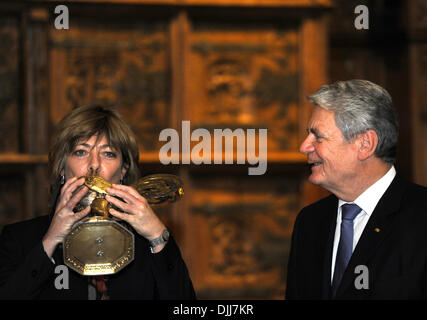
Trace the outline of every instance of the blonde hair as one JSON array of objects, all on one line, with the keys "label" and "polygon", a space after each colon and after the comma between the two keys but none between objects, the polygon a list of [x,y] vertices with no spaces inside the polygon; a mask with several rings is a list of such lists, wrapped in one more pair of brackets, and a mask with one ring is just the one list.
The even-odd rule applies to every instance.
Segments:
[{"label": "blonde hair", "polygon": [[61,182],[61,172],[64,171],[66,158],[74,149],[77,144],[88,139],[94,135],[99,137],[105,136],[110,146],[116,150],[121,152],[123,165],[127,170],[123,180],[123,184],[131,184],[139,178],[139,170],[138,166],[139,156],[139,150],[135,135],[119,113],[114,109],[98,105],[88,105],[80,107],[74,109],[61,120],[57,127],[57,134],[50,150],[48,163],[50,174],[50,195],[55,197]]}]

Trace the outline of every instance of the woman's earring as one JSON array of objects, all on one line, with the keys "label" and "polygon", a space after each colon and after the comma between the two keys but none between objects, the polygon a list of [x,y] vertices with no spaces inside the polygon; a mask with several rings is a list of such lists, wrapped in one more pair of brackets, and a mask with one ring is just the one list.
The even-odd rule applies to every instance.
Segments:
[{"label": "woman's earring", "polygon": [[65,177],[66,176],[62,175],[60,177],[60,185],[64,185],[65,183]]},{"label": "woman's earring", "polygon": [[121,178],[119,182],[119,184],[123,184],[123,178]]}]

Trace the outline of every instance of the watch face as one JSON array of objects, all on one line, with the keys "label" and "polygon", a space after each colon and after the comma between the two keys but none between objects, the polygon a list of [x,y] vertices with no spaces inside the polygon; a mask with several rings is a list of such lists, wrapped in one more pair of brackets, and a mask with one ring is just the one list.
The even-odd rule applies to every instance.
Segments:
[{"label": "watch face", "polygon": [[162,237],[164,241],[168,241],[169,239],[170,234],[168,230],[166,229],[165,229],[162,234]]}]

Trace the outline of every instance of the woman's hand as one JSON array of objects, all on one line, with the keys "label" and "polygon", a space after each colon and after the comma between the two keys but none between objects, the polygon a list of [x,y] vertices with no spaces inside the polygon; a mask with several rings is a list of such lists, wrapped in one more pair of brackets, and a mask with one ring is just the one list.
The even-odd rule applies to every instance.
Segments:
[{"label": "woman's hand", "polygon": [[[113,184],[111,188],[107,188],[107,192],[112,195],[120,197],[123,201],[120,200],[112,196],[106,196],[106,200],[124,212],[120,212],[111,208],[109,211],[112,216],[123,220],[130,224],[135,230],[139,234],[150,241],[160,236],[165,228],[165,226],[152,210],[146,199],[142,196],[133,188],[129,186],[118,184]],[[154,252],[159,252],[164,247],[164,243],[154,248]]]},{"label": "woman's hand", "polygon": [[84,183],[85,179],[84,177],[81,178],[73,177],[66,182],[62,188],[56,210],[51,222],[49,228],[42,241],[45,252],[51,258],[56,247],[61,242],[71,229],[74,224],[86,216],[90,211],[90,206],[87,207],[79,212],[75,213],[74,214],[73,209],[86,193],[89,189],[85,186],[73,196],[73,192]]}]

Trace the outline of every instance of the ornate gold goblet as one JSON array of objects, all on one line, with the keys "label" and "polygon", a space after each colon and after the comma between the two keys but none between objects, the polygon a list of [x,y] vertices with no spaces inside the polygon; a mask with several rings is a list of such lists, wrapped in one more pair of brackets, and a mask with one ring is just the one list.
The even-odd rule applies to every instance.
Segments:
[{"label": "ornate gold goblet", "polygon": [[[73,210],[77,212],[90,205],[92,210],[88,217],[74,226],[65,238],[63,242],[64,263],[74,270],[83,275],[104,275],[117,273],[134,260],[134,234],[121,224],[113,219],[108,211],[110,207],[115,207],[104,198],[108,194],[106,190],[112,184],[98,176],[86,176],[84,185],[90,189]],[[168,174],[154,174],[142,178],[132,185],[140,194],[146,198],[149,204],[159,204],[165,202],[173,202],[179,199],[184,193],[181,180],[177,176]]]}]

